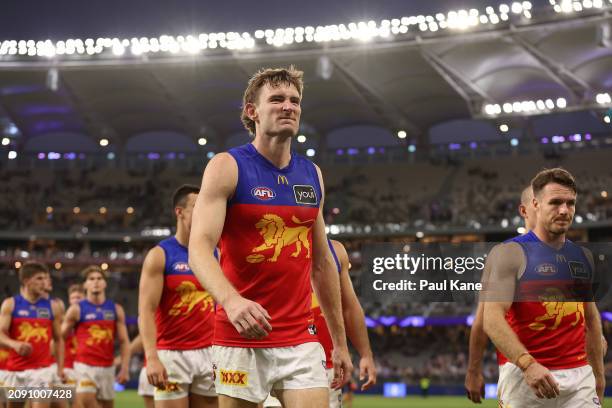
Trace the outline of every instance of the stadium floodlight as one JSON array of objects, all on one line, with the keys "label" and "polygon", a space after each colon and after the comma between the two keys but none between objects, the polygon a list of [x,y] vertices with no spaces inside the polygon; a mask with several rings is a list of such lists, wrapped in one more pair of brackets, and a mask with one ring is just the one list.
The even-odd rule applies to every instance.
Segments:
[{"label": "stadium floodlight", "polygon": [[506,133],[504,132],[508,132],[509,128],[507,124],[501,124],[499,127],[500,131]]},{"label": "stadium floodlight", "polygon": [[500,4],[498,9],[501,14],[508,14],[510,11],[510,7],[506,4]]},{"label": "stadium floodlight", "polygon": [[397,133],[398,138],[403,139],[404,139],[408,136],[407,135],[406,131],[402,130],[399,130]]},{"label": "stadium floodlight", "polygon": [[416,146],[414,144],[410,144],[408,147],[408,150],[410,153],[414,153],[416,150]]},{"label": "stadium floodlight", "polygon": [[602,190],[600,194],[602,198],[607,198],[608,196],[608,192],[604,190],[603,192]]},{"label": "stadium floodlight", "polygon": [[198,139],[198,144],[201,146],[205,146],[207,143],[207,139],[202,137]]},{"label": "stadium floodlight", "polygon": [[10,139],[8,137],[4,137],[1,142],[2,146],[6,146],[10,144]]},{"label": "stadium floodlight", "polygon": [[9,151],[8,154],[8,159],[11,160],[16,159],[17,157],[17,152],[15,151]]},{"label": "stadium floodlight", "polygon": [[80,207],[76,206],[77,207],[73,207],[73,213],[75,214],[79,214],[81,210]]},{"label": "stadium floodlight", "polygon": [[109,145],[109,140],[105,138],[103,138],[99,140],[99,145],[103,147],[105,147]]},{"label": "stadium floodlight", "polygon": [[415,235],[416,235],[417,238],[422,239],[424,237],[424,233],[421,231],[417,231]]},{"label": "stadium floodlight", "polygon": [[566,99],[561,97],[557,99],[556,104],[558,108],[562,109],[566,108],[567,104],[567,103]]},{"label": "stadium floodlight", "polygon": [[519,140],[516,138],[512,138],[510,141],[511,146],[515,147],[519,145]]},{"label": "stadium floodlight", "polygon": [[608,124],[612,123],[611,122],[611,119],[609,115],[605,115],[603,118],[603,121]]},{"label": "stadium floodlight", "polygon": [[298,135],[297,137],[297,141],[300,143],[305,143],[307,139],[305,135]]},{"label": "stadium floodlight", "polygon": [[517,2],[513,2],[511,6],[511,9],[512,13],[517,14],[521,14],[523,11],[523,6],[521,3]]},{"label": "stadium floodlight", "polygon": [[47,206],[46,209],[46,213],[49,214],[53,213],[54,210],[52,206]]},{"label": "stadium floodlight", "polygon": [[309,157],[314,157],[316,153],[315,149],[314,149],[311,148],[306,151],[306,155]]},{"label": "stadium floodlight", "polygon": [[134,209],[134,208],[130,206],[130,207],[127,208],[126,211],[127,214],[133,214],[135,210]]},{"label": "stadium floodlight", "polygon": [[99,213],[103,215],[107,213],[107,208],[103,206],[99,208]]},{"label": "stadium floodlight", "polygon": [[600,93],[596,95],[596,102],[603,105],[612,103],[612,98],[610,94],[608,93]]}]

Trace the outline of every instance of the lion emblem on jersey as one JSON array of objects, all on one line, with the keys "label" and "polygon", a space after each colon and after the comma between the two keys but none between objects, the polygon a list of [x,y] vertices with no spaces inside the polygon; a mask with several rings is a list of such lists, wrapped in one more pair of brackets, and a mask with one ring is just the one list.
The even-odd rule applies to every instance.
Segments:
[{"label": "lion emblem on jersey", "polygon": [[88,329],[89,337],[86,341],[86,344],[91,346],[95,344],[95,345],[99,345],[101,343],[107,343],[113,341],[113,331],[109,328],[102,327],[96,324],[92,324]]},{"label": "lion emblem on jersey", "polygon": [[213,300],[209,293],[205,291],[199,291],[194,283],[189,281],[184,281],[175,289],[179,296],[180,300],[174,304],[168,313],[172,316],[183,315],[189,314],[197,305],[201,303],[201,311],[203,312],[209,309],[212,311],[214,306]]},{"label": "lion emblem on jersey", "polygon": [[[584,325],[584,306],[582,302],[568,302],[550,301],[548,302],[543,302],[542,304],[546,310],[546,314],[536,318],[534,322],[529,325],[530,329],[538,331],[548,328],[550,330],[556,330],[561,323],[564,317],[569,316],[575,316],[575,320],[571,324],[572,327],[576,326],[580,321],[582,319]],[[554,319],[553,325],[549,327],[544,323],[540,322]]]},{"label": "lion emblem on jersey", "polygon": [[49,338],[47,328],[36,323],[32,324],[28,322],[24,322],[19,325],[19,335],[17,340],[27,342],[42,342],[40,341],[48,342]]},{"label": "lion emblem on jersey", "polygon": [[274,248],[273,255],[267,261],[272,262],[276,262],[283,248],[295,244],[295,251],[290,255],[295,258],[299,256],[302,251],[303,246],[306,251],[306,258],[310,258],[311,254],[308,238],[309,227],[300,224],[310,223],[314,220],[302,221],[292,215],[292,222],[299,225],[295,227],[288,227],[283,219],[277,215],[273,214],[265,214],[255,225],[264,240],[264,243],[252,249],[253,253],[246,258],[247,262],[254,263],[262,262],[266,257],[262,254],[257,253]]}]

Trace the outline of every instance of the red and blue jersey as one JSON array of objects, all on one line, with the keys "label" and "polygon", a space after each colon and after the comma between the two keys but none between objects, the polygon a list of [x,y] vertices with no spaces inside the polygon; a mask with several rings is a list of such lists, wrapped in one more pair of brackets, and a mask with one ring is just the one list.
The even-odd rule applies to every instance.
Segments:
[{"label": "red and blue jersey", "polygon": [[[588,364],[585,349],[585,323],[583,302],[565,301],[574,297],[575,290],[589,286],[592,278],[592,267],[582,248],[567,239],[562,248],[558,250],[543,243],[532,231],[514,240],[522,247],[526,260],[525,271],[517,283],[515,300],[506,315],[506,320],[528,351],[539,363],[552,370],[576,368]],[[498,363],[503,364],[509,360],[498,352]]]},{"label": "red and blue jersey", "polygon": [[238,180],[235,192],[228,203],[225,222],[220,241],[221,267],[226,277],[243,297],[261,304],[271,316],[272,332],[262,340],[248,339],[241,336],[230,322],[223,307],[218,307],[215,319],[215,329],[214,344],[238,347],[279,347],[292,346],[318,340],[309,328],[311,316],[311,289],[310,275],[312,256],[312,228],[318,215],[322,193],[316,168],[312,162],[300,155],[292,152],[290,163],[280,170],[259,153],[251,143],[229,150],[238,165]]},{"label": "red and blue jersey", "polygon": [[80,316],[79,321],[76,326],[75,334],[77,339],[77,347],[75,361],[92,366],[109,367],[113,365],[114,355],[114,343],[116,332],[116,325],[117,315],[115,303],[111,300],[107,300],[99,305],[92,303],[86,299],[79,302],[80,310]]},{"label": "red and blue jersey", "polygon": [[[318,339],[324,350],[326,358],[326,368],[333,368],[333,363],[331,357],[333,348],[333,344],[329,330],[324,316],[321,309],[317,298],[313,291],[312,298],[312,307],[313,317]],[[328,238],[328,244],[334,259],[338,273],[341,273],[341,265],[331,242]]]},{"label": "red and blue jersey", "polygon": [[11,318],[11,322],[9,330],[9,336],[15,340],[30,343],[32,347],[32,353],[26,356],[21,356],[11,349],[7,363],[7,370],[12,371],[20,371],[48,367],[53,361],[50,348],[53,330],[53,313],[50,300],[41,298],[33,304],[20,295],[14,296],[14,307]]},{"label": "red and blue jersey", "polygon": [[76,356],[78,344],[76,335],[71,333],[65,340],[64,363],[64,367],[72,369],[74,367],[74,363]]},{"label": "red and blue jersey", "polygon": [[158,244],[165,252],[164,285],[159,305],[156,311],[157,343],[157,349],[182,350],[192,350],[211,346],[214,332],[214,303],[210,294],[205,291],[191,270],[188,263],[188,249],[177,241],[175,237],[171,237],[162,241]]}]

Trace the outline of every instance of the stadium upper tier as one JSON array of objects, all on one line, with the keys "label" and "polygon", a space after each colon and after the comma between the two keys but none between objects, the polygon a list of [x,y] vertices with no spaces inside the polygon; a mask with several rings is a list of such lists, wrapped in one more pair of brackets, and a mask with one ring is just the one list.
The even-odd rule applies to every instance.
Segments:
[{"label": "stadium upper tier", "polygon": [[[413,234],[417,231],[427,234],[438,234],[453,228],[475,233],[492,229],[501,232],[513,232],[523,224],[517,212],[520,194],[535,173],[544,167],[563,166],[576,176],[579,188],[575,226],[598,224],[603,226],[612,219],[612,172],[609,165],[609,151],[574,152],[566,157],[547,160],[538,155],[501,157],[435,164],[429,163],[371,163],[364,166],[332,165],[323,167],[326,184],[325,216],[331,234]],[[5,237],[26,232],[39,234],[66,233],[90,234],[95,232],[157,236],[169,235],[174,223],[169,201],[173,190],[183,183],[200,184],[202,168],[198,167],[181,169],[164,162],[136,171],[117,168],[82,168],[75,162],[72,169],[33,168],[21,170],[0,169],[0,176],[5,181],[0,188],[0,226]]]}]

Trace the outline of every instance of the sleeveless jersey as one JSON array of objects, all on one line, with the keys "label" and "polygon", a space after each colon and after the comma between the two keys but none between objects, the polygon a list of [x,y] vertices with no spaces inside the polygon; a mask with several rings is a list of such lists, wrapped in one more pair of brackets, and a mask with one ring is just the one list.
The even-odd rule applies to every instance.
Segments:
[{"label": "sleeveless jersey", "polygon": [[[516,297],[525,301],[514,301],[505,318],[521,342],[538,362],[547,368],[553,370],[576,368],[586,365],[584,303],[562,300],[572,296],[569,292],[576,286],[576,282],[588,285],[592,276],[592,268],[581,247],[566,239],[562,249],[557,250],[543,243],[533,232],[528,232],[523,240],[517,241],[521,246],[527,260],[525,271],[517,283]],[[499,363],[503,364],[508,360],[500,357]],[[541,301],[530,301],[537,296]]]},{"label": "sleeveless jersey", "polygon": [[30,343],[32,347],[32,352],[27,356],[21,356],[11,349],[9,355],[7,366],[7,370],[12,371],[21,371],[29,369],[36,369],[46,367],[52,364],[51,354],[52,326],[54,318],[50,300],[41,298],[35,303],[31,303],[21,295],[14,296],[14,309],[12,314],[9,332],[9,337],[15,340]]},{"label": "sleeveless jersey", "polygon": [[221,267],[226,277],[242,296],[263,306],[271,316],[272,332],[262,340],[243,338],[232,325],[222,307],[217,308],[214,344],[239,347],[283,347],[296,345],[317,340],[313,331],[309,329],[311,314],[311,288],[310,276],[312,253],[312,228],[319,213],[321,190],[315,165],[303,156],[293,153],[287,167],[280,170],[259,153],[251,143],[229,150],[238,165],[238,182],[233,196],[228,203],[225,222],[220,241]]},{"label": "sleeveless jersey", "polygon": [[[313,291],[312,298],[312,305],[313,319],[318,339],[324,350],[326,358],[326,368],[333,368],[333,363],[331,357],[333,348],[333,344],[330,333],[316,296]],[[341,266],[336,253],[330,240],[328,238],[328,244],[334,259],[338,273],[341,273]]]},{"label": "sleeveless jersey", "polygon": [[161,299],[156,311],[157,349],[184,350],[192,350],[211,346],[214,329],[214,305],[213,300],[209,293],[205,291],[191,270],[188,263],[188,249],[177,241],[174,236],[160,242],[158,245],[163,249],[165,254],[164,285]]},{"label": "sleeveless jersey", "polygon": [[77,351],[78,341],[77,343],[77,338],[75,334],[70,334],[65,340],[64,363],[64,367],[72,369],[74,367],[74,363]]},{"label": "sleeveless jersey", "polygon": [[8,359],[10,354],[10,349],[8,348],[0,347],[0,371],[5,370],[7,370]]},{"label": "sleeveless jersey", "polygon": [[114,353],[114,344],[116,329],[116,322],[117,316],[115,303],[108,299],[100,305],[94,304],[85,299],[79,302],[80,310],[80,318],[76,328],[75,333],[77,340],[77,348],[75,361],[93,366],[108,367],[113,365]]}]

